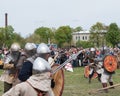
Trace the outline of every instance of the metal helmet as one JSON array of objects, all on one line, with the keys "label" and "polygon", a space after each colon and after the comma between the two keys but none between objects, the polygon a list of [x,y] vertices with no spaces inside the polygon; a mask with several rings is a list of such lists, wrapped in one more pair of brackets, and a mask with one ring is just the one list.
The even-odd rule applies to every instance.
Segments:
[{"label": "metal helmet", "polygon": [[33,45],[36,50],[37,47],[35,43],[34,43],[32,43],[32,47]]},{"label": "metal helmet", "polygon": [[42,73],[40,72],[46,72],[51,71],[51,67],[49,63],[44,59],[40,57],[37,57],[33,63],[33,71],[36,72],[34,71]]},{"label": "metal helmet", "polygon": [[44,53],[50,53],[51,52],[49,48],[45,43],[41,43],[38,47],[37,50],[38,55],[39,54]]},{"label": "metal helmet", "polygon": [[36,49],[36,45],[33,43],[26,43],[25,46],[25,50],[31,50]]},{"label": "metal helmet", "polygon": [[21,48],[19,44],[17,43],[13,43],[11,46],[11,51],[19,51]]}]

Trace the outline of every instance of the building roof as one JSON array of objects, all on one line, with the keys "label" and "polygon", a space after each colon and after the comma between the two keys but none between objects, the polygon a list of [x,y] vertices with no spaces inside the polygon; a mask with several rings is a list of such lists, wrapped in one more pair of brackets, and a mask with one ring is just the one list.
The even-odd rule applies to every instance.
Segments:
[{"label": "building roof", "polygon": [[79,32],[74,32],[71,34],[80,34],[83,33],[81,34],[88,33],[89,35],[90,31],[77,31]]}]

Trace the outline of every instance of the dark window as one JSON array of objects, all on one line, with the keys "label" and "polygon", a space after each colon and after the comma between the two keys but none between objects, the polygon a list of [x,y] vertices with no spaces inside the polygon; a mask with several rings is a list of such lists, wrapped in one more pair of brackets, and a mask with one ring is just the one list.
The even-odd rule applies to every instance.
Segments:
[{"label": "dark window", "polygon": [[76,39],[77,41],[77,37],[76,35]]},{"label": "dark window", "polygon": [[84,41],[84,37],[83,35],[83,39]]}]

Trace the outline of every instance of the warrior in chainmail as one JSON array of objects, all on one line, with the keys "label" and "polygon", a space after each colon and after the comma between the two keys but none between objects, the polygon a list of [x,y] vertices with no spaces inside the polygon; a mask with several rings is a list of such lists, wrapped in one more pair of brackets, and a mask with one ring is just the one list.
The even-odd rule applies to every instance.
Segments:
[{"label": "warrior in chainmail", "polygon": [[32,74],[32,69],[34,60],[37,58],[36,51],[36,45],[33,43],[27,43],[26,42],[25,47],[24,51],[25,49],[25,53],[27,57],[23,64],[23,65],[18,75],[19,80],[22,81],[22,82],[27,80]]},{"label": "warrior in chainmail", "polygon": [[54,96],[53,94],[49,93],[51,82],[51,80],[50,73],[51,69],[50,65],[45,59],[38,57],[37,58],[33,63],[33,67],[32,69],[34,74],[28,79],[27,80],[26,82],[21,82],[23,83],[18,84],[9,90],[9,91],[2,95],[3,96]]},{"label": "warrior in chainmail", "polygon": [[17,74],[17,70],[16,66],[20,57],[20,53],[21,54],[19,50],[20,50],[20,45],[17,43],[13,43],[11,46],[10,51],[6,56],[4,60],[4,65],[3,66],[4,72],[1,76],[0,80],[4,82],[4,92],[8,91],[12,86],[15,80]]}]

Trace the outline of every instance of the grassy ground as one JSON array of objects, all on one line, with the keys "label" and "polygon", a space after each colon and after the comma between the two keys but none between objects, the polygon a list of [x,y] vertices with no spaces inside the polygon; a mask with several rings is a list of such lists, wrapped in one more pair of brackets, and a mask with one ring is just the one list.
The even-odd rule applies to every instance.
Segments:
[{"label": "grassy ground", "polygon": [[[0,81],[0,96],[2,96],[3,90],[3,82]],[[1,75],[3,71],[1,69],[0,71],[0,75]]]},{"label": "grassy ground", "polygon": [[[100,82],[98,82],[97,78],[92,80],[91,84],[88,83],[88,79],[86,78],[84,78],[84,68],[82,67],[76,67],[78,68],[74,68],[74,72],[69,72],[65,71],[65,81],[64,90],[62,96],[120,96],[119,94],[120,86],[116,87],[114,88],[116,89],[111,89],[107,90],[110,92],[106,93],[102,92],[98,92],[90,94],[88,93],[91,92],[94,90],[98,90],[96,89],[102,88],[102,86]],[[116,74],[113,75],[114,84],[116,84],[120,83],[120,69],[118,70],[116,70]],[[4,83],[0,82],[0,96],[2,95],[3,91],[3,84]],[[2,72],[1,70],[0,73]]]},{"label": "grassy ground", "polygon": [[[98,90],[96,89],[102,88],[102,86],[100,82],[98,82],[97,78],[92,80],[91,84],[88,83],[88,78],[84,78],[84,68],[78,67],[79,68],[74,68],[74,72],[73,73],[71,72],[65,72],[65,82],[64,91],[62,96],[120,96],[119,94],[120,86],[116,87],[114,88],[116,89],[111,89],[107,90],[109,91],[108,93],[100,92],[90,94],[88,93],[94,90]],[[114,84],[116,84],[120,83],[120,70],[118,70],[117,69],[116,74],[113,75]]]}]

